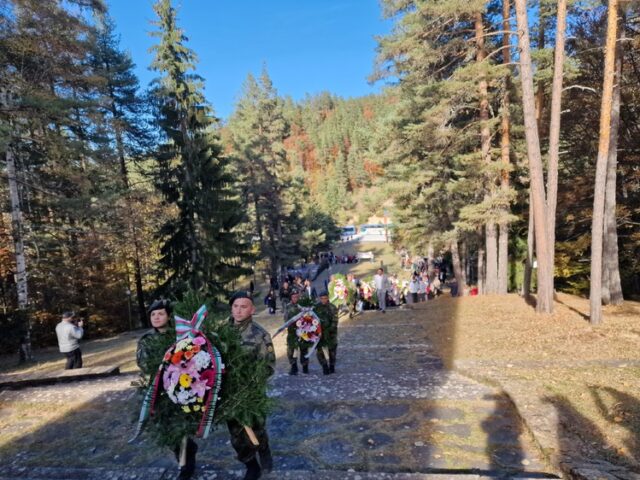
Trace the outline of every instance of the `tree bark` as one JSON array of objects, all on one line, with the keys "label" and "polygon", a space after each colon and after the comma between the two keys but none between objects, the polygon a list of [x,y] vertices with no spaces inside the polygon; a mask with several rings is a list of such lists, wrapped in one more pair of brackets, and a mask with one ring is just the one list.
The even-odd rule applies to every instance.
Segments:
[{"label": "tree bark", "polygon": [[525,132],[529,164],[534,215],[534,222],[538,269],[538,289],[536,309],[539,313],[553,313],[553,285],[549,283],[551,265],[547,243],[548,239],[546,223],[546,207],[544,179],[538,132],[535,115],[532,64],[530,49],[526,0],[515,0],[517,22],[518,26],[520,53],[520,65],[523,96],[523,108],[525,124]]},{"label": "tree bark", "polygon": [[23,223],[22,213],[16,171],[16,166],[14,154],[12,150],[12,146],[8,143],[5,154],[7,169],[7,175],[11,210],[12,226],[12,235],[14,246],[14,250],[16,265],[16,282],[18,309],[22,313],[21,317],[25,320],[25,335],[20,339],[19,358],[19,362],[22,363],[28,360],[33,360],[31,345],[31,324],[28,309],[29,304],[28,281],[28,275],[26,257],[24,252]]},{"label": "tree bark", "polygon": [[16,265],[16,282],[18,306],[19,309],[26,309],[29,303],[28,288],[28,277],[24,249],[23,228],[23,224],[16,170],[15,158],[13,154],[11,146],[7,146],[6,155],[7,175],[11,208],[12,228],[12,233]]},{"label": "tree bark", "polygon": [[547,229],[549,252],[551,267],[549,273],[552,277],[548,280],[553,286],[554,280],[556,212],[557,202],[559,153],[560,128],[561,124],[561,101],[563,85],[563,68],[565,53],[565,41],[567,0],[558,0],[557,11],[557,23],[551,103],[551,112],[549,136],[549,158],[547,182]]},{"label": "tree bark", "polygon": [[481,245],[478,249],[477,260],[477,283],[478,295],[483,295],[485,292],[486,277],[485,268],[485,250]]},{"label": "tree bark", "polygon": [[458,296],[463,296],[466,288],[466,277],[464,269],[461,262],[459,252],[457,238],[451,242],[450,247],[451,252],[452,256],[452,261],[454,273],[458,287]]},{"label": "tree bark", "polygon": [[610,141],[609,146],[606,179],[604,216],[603,277],[602,300],[603,304],[611,304],[618,305],[623,302],[623,298],[619,268],[617,226],[616,215],[617,148],[620,117],[621,88],[622,76],[623,48],[625,35],[624,13],[620,17],[619,39],[616,44],[616,50],[615,71],[616,79],[613,89]]},{"label": "tree bark", "polygon": [[[501,172],[500,185],[502,192],[505,197],[508,195],[510,187],[509,165],[510,161],[510,91],[511,85],[510,70],[505,77],[504,82],[504,91],[502,101],[501,124],[501,160],[504,167]],[[509,224],[506,220],[502,220],[499,225],[498,250],[498,271],[497,278],[498,283],[497,294],[505,294],[508,292],[508,266],[509,260],[508,256]],[[503,0],[502,20],[504,33],[502,38],[503,54],[503,63],[508,66],[511,62],[510,47],[510,37],[509,32],[511,28],[510,23],[510,0]],[[505,217],[509,212],[509,207],[505,207],[502,213]]]},{"label": "tree bark", "polygon": [[590,323],[596,326],[602,322],[602,261],[605,195],[607,168],[611,138],[611,123],[615,61],[615,50],[617,35],[618,0],[608,0],[607,33],[604,60],[604,74],[599,133],[599,144],[596,171],[592,228],[591,259],[590,312]]},{"label": "tree bark", "polygon": [[[475,13],[475,18],[476,62],[482,67],[478,85],[480,104],[479,108],[480,122],[481,152],[483,161],[488,168],[492,163],[491,152],[491,134],[489,123],[488,81],[484,69],[484,61],[486,57],[483,16],[481,12]],[[481,290],[479,280],[479,289],[484,293],[495,294],[498,289],[498,252],[496,223],[492,220],[488,220],[485,225],[486,271],[485,281]],[[495,195],[495,179],[489,168],[486,177],[486,187],[485,200],[493,199]]]},{"label": "tree bark", "polygon": [[531,192],[529,193],[529,214],[527,238],[527,251],[524,268],[523,291],[523,297],[528,298],[531,294],[531,285],[535,242],[534,241],[534,219]]},{"label": "tree bark", "polygon": [[[544,100],[545,100],[544,93],[544,88],[542,82],[539,82],[536,89],[535,100],[536,121],[538,126],[539,136],[543,138],[543,124]],[[540,50],[544,49],[545,45],[545,30],[544,21],[540,13],[540,22],[537,41],[537,48]]]}]

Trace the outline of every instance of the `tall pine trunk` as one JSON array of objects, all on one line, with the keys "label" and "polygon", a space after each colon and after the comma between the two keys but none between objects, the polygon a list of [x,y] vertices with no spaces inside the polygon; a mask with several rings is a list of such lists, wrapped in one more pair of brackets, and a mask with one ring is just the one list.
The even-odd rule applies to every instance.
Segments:
[{"label": "tall pine trunk", "polygon": [[[523,295],[526,298],[530,297],[532,289],[531,287],[533,275],[535,248],[535,233],[534,210],[532,193],[530,182],[529,189],[529,198],[528,211],[529,217],[527,239],[527,256],[525,260],[524,270]],[[538,82],[535,98],[535,115],[537,128],[540,136],[543,136],[543,115],[545,104],[544,88],[542,82]],[[540,15],[540,21],[537,42],[537,49],[542,50],[545,46],[545,27],[542,15]]]},{"label": "tall pine trunk", "polygon": [[535,244],[534,239],[534,219],[533,212],[531,191],[530,190],[529,199],[529,213],[527,237],[527,249],[524,268],[523,291],[523,296],[527,299],[531,294],[531,286],[533,269],[534,253],[534,248]]},{"label": "tall pine trunk", "polygon": [[458,296],[463,296],[467,285],[467,279],[464,267],[460,257],[457,238],[450,243],[450,249],[452,257],[453,271],[456,282],[458,286]]},{"label": "tall pine trunk", "polygon": [[611,139],[611,123],[615,61],[615,56],[617,33],[618,0],[608,0],[607,33],[604,56],[604,74],[599,133],[599,144],[596,171],[592,228],[591,259],[590,312],[590,322],[595,325],[602,323],[602,260],[604,221],[605,193],[607,169]]},{"label": "tall pine trunk", "polygon": [[477,254],[477,287],[479,295],[483,295],[486,291],[485,287],[486,283],[485,258],[485,251],[483,246],[479,246]]},{"label": "tall pine trunk", "polygon": [[565,53],[565,38],[567,5],[566,0],[558,0],[557,11],[557,22],[551,102],[551,112],[549,136],[549,158],[547,184],[547,229],[549,252],[551,267],[548,273],[552,277],[548,280],[553,286],[554,280],[556,212],[557,202],[559,153],[560,128],[561,124],[561,101],[563,85],[563,68]]},{"label": "tall pine trunk", "polygon": [[[133,219],[133,212],[131,194],[126,161],[124,143],[122,133],[116,122],[115,134],[120,170],[121,180],[126,193],[126,200],[128,218],[127,223],[133,246],[134,279],[138,312],[138,324],[142,327],[149,327],[144,299],[144,295],[142,277],[142,271],[140,257],[140,242],[138,236],[138,230]],[[118,112],[114,104],[112,107],[112,114],[114,118],[118,118]]]},{"label": "tall pine trunk", "polygon": [[[510,178],[509,174],[510,154],[510,94],[511,83],[510,72],[506,74],[504,81],[504,91],[502,101],[501,124],[501,160],[504,167],[501,172],[500,184],[503,195],[507,197],[509,190]],[[508,291],[508,265],[509,261],[508,254],[509,224],[506,220],[502,219],[499,225],[498,250],[498,272],[497,276],[498,286],[497,293],[505,295]],[[503,0],[503,35],[502,39],[503,53],[503,64],[509,66],[511,62],[510,47],[510,36],[508,32],[510,31],[510,0]],[[509,212],[509,208],[505,207],[502,212],[503,219]]]},{"label": "tall pine trunk", "polygon": [[546,223],[546,204],[543,169],[538,132],[535,115],[532,64],[530,48],[526,0],[515,0],[516,14],[519,37],[521,79],[523,95],[523,108],[527,149],[530,170],[535,236],[538,267],[538,288],[536,310],[540,313],[553,313],[553,285],[549,283],[551,263],[547,243],[548,239]]},{"label": "tall pine trunk", "polygon": [[[480,116],[480,123],[481,151],[483,162],[487,166],[485,199],[493,199],[495,192],[495,180],[490,167],[492,162],[491,153],[491,134],[489,123],[488,81],[484,72],[486,55],[483,16],[479,11],[475,16],[476,62],[482,67],[478,85],[480,104],[479,112]],[[496,223],[492,220],[488,220],[485,225],[486,271],[485,283],[480,281],[481,275],[479,274],[479,289],[484,293],[495,294],[498,289],[498,252]]]},{"label": "tall pine trunk", "polygon": [[616,45],[616,51],[615,70],[616,80],[614,85],[612,105],[610,141],[608,155],[605,195],[604,220],[603,269],[603,277],[602,300],[603,304],[611,304],[618,305],[623,302],[623,298],[619,268],[616,211],[617,148],[620,117],[620,111],[623,52],[625,33],[625,25],[624,14],[621,14],[619,32],[619,39]]},{"label": "tall pine trunk", "polygon": [[28,311],[27,310],[29,304],[28,285],[28,276],[25,252],[24,253],[23,222],[17,177],[17,173],[15,157],[10,144],[6,146],[6,157],[7,176],[9,192],[12,224],[12,234],[16,266],[16,282],[18,309],[21,313],[21,317],[27,322],[24,326],[26,331],[20,342],[20,364],[28,360],[32,360],[31,347],[31,325]]}]

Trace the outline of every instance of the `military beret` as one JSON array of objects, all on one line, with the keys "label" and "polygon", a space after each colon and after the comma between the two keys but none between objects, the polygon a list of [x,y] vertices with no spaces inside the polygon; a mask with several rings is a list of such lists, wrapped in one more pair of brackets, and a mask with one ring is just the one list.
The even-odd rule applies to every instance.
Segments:
[{"label": "military beret", "polygon": [[147,310],[147,314],[151,314],[152,311],[164,309],[167,313],[171,314],[172,310],[171,304],[170,300],[164,299],[155,299],[148,308]]},{"label": "military beret", "polygon": [[301,290],[300,289],[296,287],[292,287],[290,293],[291,297],[293,295],[299,295],[301,294]]},{"label": "military beret", "polygon": [[325,296],[329,296],[328,292],[327,290],[323,290],[317,295],[320,297]]},{"label": "military beret", "polygon": [[232,294],[229,301],[229,305],[232,306],[236,299],[247,298],[253,302],[253,299],[249,292],[242,290],[236,292]]}]

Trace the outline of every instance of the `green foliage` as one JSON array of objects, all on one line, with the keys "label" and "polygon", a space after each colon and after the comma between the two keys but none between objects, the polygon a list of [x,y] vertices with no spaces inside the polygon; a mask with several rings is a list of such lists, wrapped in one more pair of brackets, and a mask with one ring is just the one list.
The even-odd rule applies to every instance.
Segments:
[{"label": "green foliage", "polygon": [[[255,360],[242,346],[240,333],[228,320],[228,311],[218,310],[211,313],[207,318],[203,326],[203,331],[220,353],[225,367],[220,394],[220,400],[215,411],[214,424],[223,424],[232,419],[243,425],[253,425],[264,421],[273,406],[273,401],[267,397],[267,384],[271,371],[266,362]],[[150,419],[146,430],[154,441],[160,446],[175,448],[185,435],[195,436],[201,415],[186,414],[163,393],[162,386],[156,402],[156,412]],[[146,378],[154,375],[166,351],[175,341],[175,331],[171,331],[168,335],[154,335],[149,345],[149,362],[143,372]],[[201,305],[211,303],[199,293],[191,290],[184,293],[184,301],[177,302],[174,308],[176,315],[189,319]]]},{"label": "green foliage", "polygon": [[169,0],[159,0],[154,7],[159,19],[156,23],[160,30],[154,34],[160,41],[154,48],[155,58],[151,67],[162,75],[155,82],[153,93],[156,103],[157,122],[165,137],[156,155],[158,166],[156,186],[162,193],[166,204],[176,207],[176,215],[161,227],[159,235],[163,242],[161,249],[161,261],[167,273],[162,290],[178,294],[187,289],[205,289],[212,295],[222,296],[225,292],[226,284],[243,272],[237,265],[236,260],[242,257],[246,248],[234,229],[244,217],[232,185],[227,159],[223,157],[214,119],[203,95],[203,79],[189,72],[195,68],[196,56],[186,45],[186,38],[176,23],[176,13]]},{"label": "green foliage", "polygon": [[[284,102],[277,94],[265,67],[259,79],[249,75],[244,85],[243,94],[231,119],[228,127],[232,145],[236,180],[241,187],[244,208],[248,210],[253,224],[253,234],[258,239],[260,256],[268,259],[271,273],[275,275],[283,265],[296,261],[302,253],[300,244],[301,236],[301,182],[292,174],[283,143],[290,127],[284,116]],[[304,249],[312,247],[307,237]]]},{"label": "green foliage", "polygon": [[[329,282],[328,288],[329,298],[332,303],[337,306],[345,305],[349,305],[353,303],[356,297],[356,291],[355,287],[353,283],[347,280],[346,276],[342,274],[331,274],[331,282]],[[344,300],[338,297],[336,290],[336,281],[340,281],[346,288],[347,292],[347,296]]]}]

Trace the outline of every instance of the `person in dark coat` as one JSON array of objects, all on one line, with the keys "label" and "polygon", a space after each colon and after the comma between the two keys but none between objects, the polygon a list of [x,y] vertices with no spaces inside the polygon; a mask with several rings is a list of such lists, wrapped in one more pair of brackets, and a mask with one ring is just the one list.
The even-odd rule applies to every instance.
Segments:
[{"label": "person in dark coat", "polygon": [[[321,321],[322,331],[321,339],[316,351],[316,355],[325,375],[335,373],[336,358],[338,342],[338,308],[330,302],[328,292],[322,291],[319,296],[319,303],[314,307],[314,311]],[[328,364],[325,354],[325,348],[327,351],[329,360]]]},{"label": "person in dark coat", "polygon": [[[230,299],[231,311],[231,317],[227,320],[240,332],[242,348],[249,353],[254,361],[266,361],[270,369],[271,375],[274,373],[276,360],[274,348],[270,334],[261,326],[253,321],[252,315],[256,312],[252,297],[246,292],[241,291],[235,293]],[[247,469],[243,480],[255,480],[259,479],[263,471],[267,473],[273,469],[273,462],[266,425],[266,418],[255,421],[250,426],[258,441],[258,446],[254,445],[250,440],[243,425],[235,421],[230,420],[227,424],[231,438],[231,443],[237,454],[238,460],[245,464]]]}]

